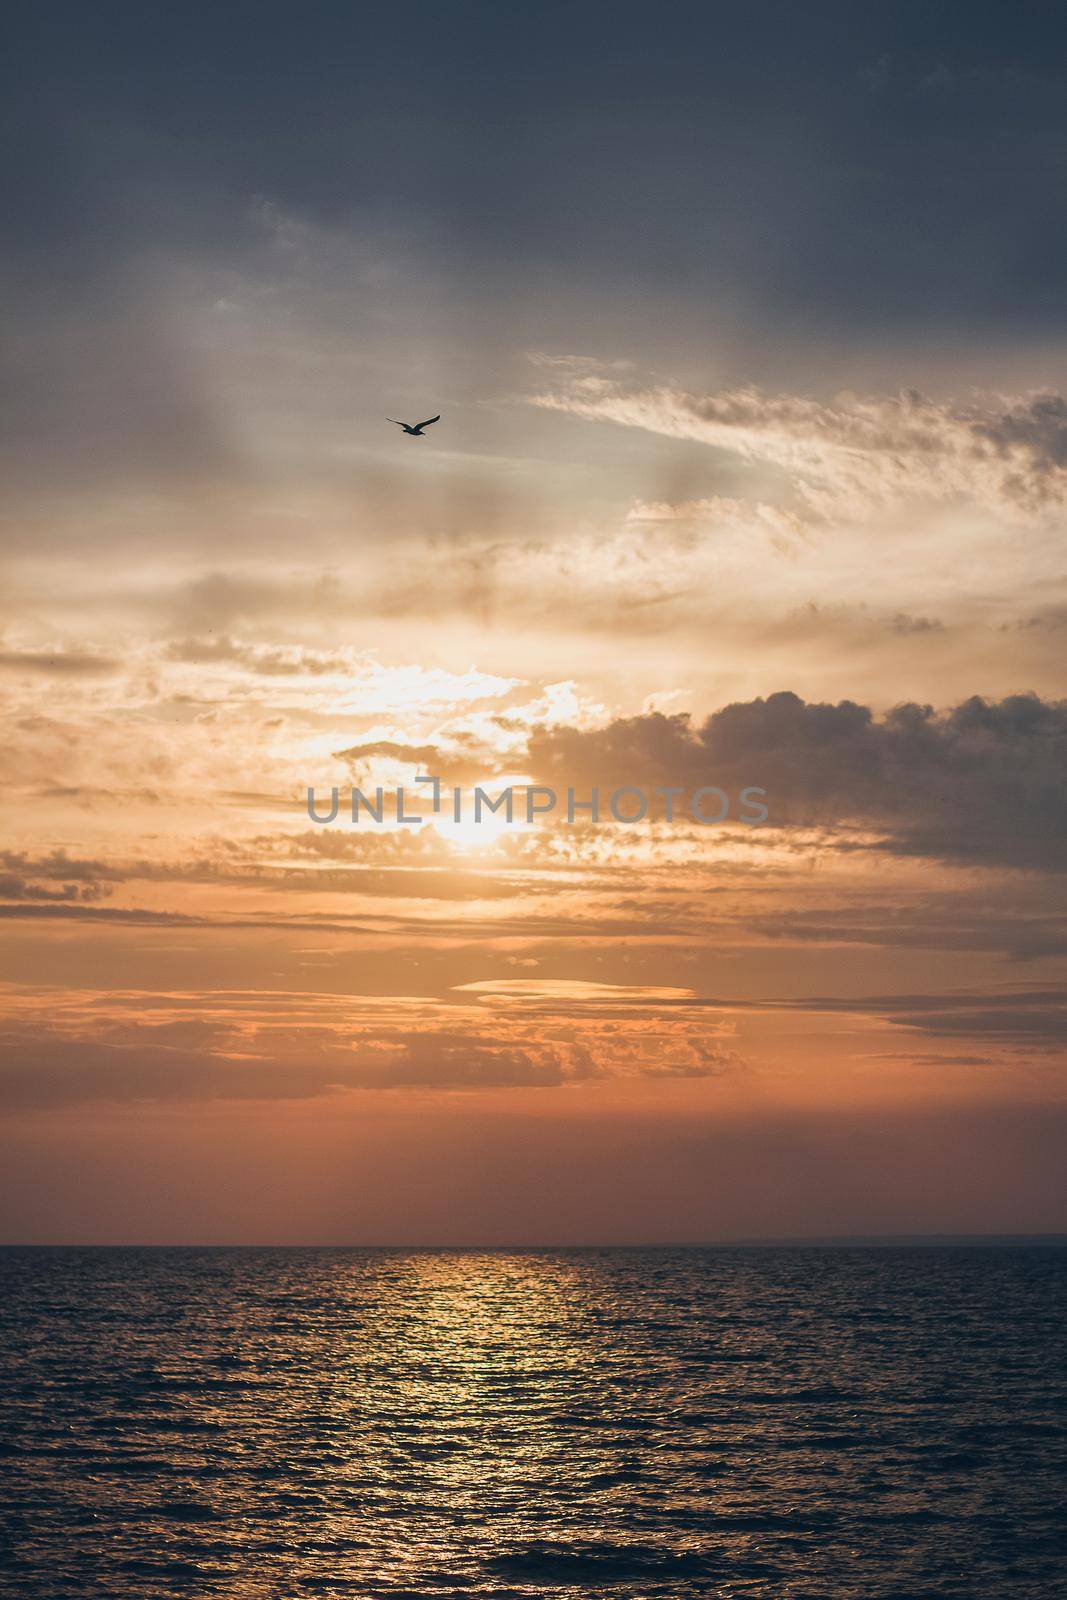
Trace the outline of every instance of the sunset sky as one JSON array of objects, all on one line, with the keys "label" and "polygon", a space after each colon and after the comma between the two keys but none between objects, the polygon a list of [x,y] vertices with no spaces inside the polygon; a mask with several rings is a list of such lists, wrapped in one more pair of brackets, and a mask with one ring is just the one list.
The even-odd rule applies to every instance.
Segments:
[{"label": "sunset sky", "polygon": [[[1067,1025],[1067,423],[1064,296],[1067,39],[1054,7],[945,4],[402,5],[23,6],[9,63],[3,462],[0,1237],[11,1242],[566,1242],[1064,1229]],[[454,784],[646,785],[766,789],[769,822],[472,826],[309,822],[305,790],[405,785],[429,771]],[[386,420],[443,419],[416,441]]]}]

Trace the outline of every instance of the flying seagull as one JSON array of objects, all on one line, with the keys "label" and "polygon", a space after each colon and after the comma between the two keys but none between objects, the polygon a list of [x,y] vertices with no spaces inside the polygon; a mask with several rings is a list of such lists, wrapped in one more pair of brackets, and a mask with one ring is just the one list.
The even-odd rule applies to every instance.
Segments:
[{"label": "flying seagull", "polygon": [[402,428],[405,433],[414,437],[419,437],[423,436],[422,430],[441,419],[439,414],[413,426],[388,417],[387,420]]}]

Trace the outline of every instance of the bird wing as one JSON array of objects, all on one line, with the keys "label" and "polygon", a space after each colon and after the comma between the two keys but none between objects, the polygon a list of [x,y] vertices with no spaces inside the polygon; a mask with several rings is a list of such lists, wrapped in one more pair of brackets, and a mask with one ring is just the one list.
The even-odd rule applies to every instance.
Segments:
[{"label": "bird wing", "polygon": [[417,424],[417,428],[423,428],[430,425],[432,423],[434,423],[440,419],[441,414],[438,415]]},{"label": "bird wing", "polygon": [[385,420],[387,420],[405,429],[408,425],[406,423],[398,421],[397,419],[386,418]]}]

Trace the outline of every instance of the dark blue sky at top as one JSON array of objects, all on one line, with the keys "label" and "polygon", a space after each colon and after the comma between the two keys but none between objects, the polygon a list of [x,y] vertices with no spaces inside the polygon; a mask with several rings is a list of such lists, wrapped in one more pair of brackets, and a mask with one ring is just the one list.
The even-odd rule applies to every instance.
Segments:
[{"label": "dark blue sky at top", "polygon": [[219,4],[21,7],[8,53],[8,121],[15,135],[7,211],[16,259],[27,271],[77,277],[152,238],[190,249],[225,240],[250,193],[330,225],[359,221],[414,234],[449,269],[499,276],[577,273],[610,287],[691,296],[735,281],[756,294],[768,317],[979,332],[1009,326],[1060,327],[1067,161],[1067,17],[1058,5],[878,4],[425,4],[398,6]]}]

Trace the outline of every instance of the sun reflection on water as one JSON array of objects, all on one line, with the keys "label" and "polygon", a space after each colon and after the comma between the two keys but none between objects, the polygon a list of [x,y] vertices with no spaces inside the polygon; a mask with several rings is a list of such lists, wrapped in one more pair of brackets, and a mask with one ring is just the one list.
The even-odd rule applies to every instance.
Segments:
[{"label": "sun reflection on water", "polygon": [[[22,1252],[5,1258],[0,1341],[11,1375],[5,1402],[9,1500],[24,1504],[11,1548],[36,1598],[62,1600],[72,1594],[158,1600],[180,1592],[264,1600],[283,1594],[526,1597],[595,1593],[604,1600],[694,1600],[698,1597],[897,1592],[949,1593],[961,1569],[976,1574],[974,1592],[1008,1593],[974,1535],[990,1516],[1024,1530],[1032,1593],[1052,1593],[1057,1529],[1049,1514],[1063,1400],[1046,1360],[1059,1316],[1051,1269],[1038,1253],[951,1252],[596,1250],[592,1251],[296,1251]],[[996,1455],[981,1444],[995,1430]]]}]

